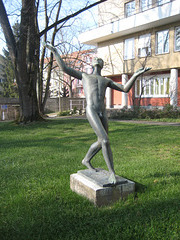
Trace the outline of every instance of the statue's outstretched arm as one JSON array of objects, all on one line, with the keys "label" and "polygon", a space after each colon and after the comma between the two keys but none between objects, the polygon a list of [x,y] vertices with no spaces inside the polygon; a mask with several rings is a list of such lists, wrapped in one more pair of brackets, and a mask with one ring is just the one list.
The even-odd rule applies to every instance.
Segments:
[{"label": "statue's outstretched arm", "polygon": [[67,66],[60,56],[59,52],[58,51],[55,47],[48,43],[44,43],[44,47],[45,46],[53,53],[56,60],[58,64],[63,71],[69,75],[81,80],[82,78],[82,72],[76,70]]},{"label": "statue's outstretched arm", "polygon": [[140,69],[136,71],[133,75],[125,85],[120,84],[113,81],[112,80],[110,81],[108,86],[113,89],[124,92],[127,92],[125,93],[129,92],[129,91],[133,85],[135,81],[137,78],[138,77],[145,72],[149,71],[152,68],[140,68]]}]

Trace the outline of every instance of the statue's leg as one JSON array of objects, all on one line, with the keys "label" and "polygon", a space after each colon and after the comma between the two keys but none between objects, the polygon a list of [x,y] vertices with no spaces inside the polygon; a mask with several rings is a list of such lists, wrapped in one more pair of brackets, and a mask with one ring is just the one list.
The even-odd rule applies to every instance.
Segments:
[{"label": "statue's leg", "polygon": [[90,108],[87,108],[86,111],[87,117],[91,126],[95,132],[98,138],[101,143],[103,156],[105,160],[107,166],[109,170],[110,175],[110,179],[111,183],[116,183],[115,170],[114,172],[113,159],[112,152],[110,146],[108,135],[107,133],[108,129],[107,119],[106,115],[105,115],[100,118],[97,113]]},{"label": "statue's leg", "polygon": [[85,157],[82,161],[83,166],[84,165],[91,170],[95,170],[95,169],[90,162],[91,160],[95,155],[96,154],[100,151],[101,147],[101,143],[98,141],[94,143],[93,143],[89,149]]},{"label": "statue's leg", "polygon": [[[110,145],[108,137],[107,140],[103,141],[102,146],[102,150],[104,158],[108,167],[109,164],[108,170],[109,169],[110,174],[111,174],[109,178],[109,182],[114,183],[118,182],[117,181],[115,175],[113,160],[113,156]],[[107,116],[105,111],[101,119],[101,121],[105,130],[106,130],[107,135],[108,133],[108,121]]]}]

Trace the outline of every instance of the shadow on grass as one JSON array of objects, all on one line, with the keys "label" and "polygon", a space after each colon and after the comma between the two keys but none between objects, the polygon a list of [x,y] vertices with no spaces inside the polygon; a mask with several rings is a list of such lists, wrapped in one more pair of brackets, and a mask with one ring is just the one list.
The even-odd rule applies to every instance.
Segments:
[{"label": "shadow on grass", "polygon": [[33,130],[38,129],[44,129],[53,128],[57,126],[63,125],[68,123],[74,125],[72,126],[81,125],[87,124],[87,120],[83,119],[49,119],[47,120],[38,122],[34,122],[26,124],[18,124],[15,122],[0,122],[0,132],[18,129],[18,131],[23,131],[27,129]]},{"label": "shadow on grass", "polygon": [[83,198],[78,196],[74,193],[66,192],[67,196],[52,196],[48,193],[37,201],[28,201],[28,199],[23,199],[10,207],[18,210],[18,215],[10,220],[7,219],[1,227],[2,240],[41,239],[46,239],[50,240],[61,239],[65,240],[70,239],[121,239],[178,239],[178,232],[179,226],[173,221],[179,210],[179,204],[178,197],[174,197],[173,199],[164,199],[160,201],[155,199],[142,204],[137,201],[133,202],[119,202],[113,207],[96,209],[93,205]]},{"label": "shadow on grass", "polygon": [[166,173],[162,173],[158,172],[153,174],[147,175],[146,178],[150,178],[155,177],[153,178],[163,177],[170,176],[175,177],[180,176],[180,172],[176,171],[174,172]]},{"label": "shadow on grass", "polygon": [[[45,136],[40,137],[36,137],[36,135],[32,136],[28,135],[27,139],[21,138],[23,139],[17,138],[19,139],[12,138],[14,139],[5,138],[1,138],[0,141],[1,149],[8,149],[13,147],[13,146],[22,148],[33,147],[37,147],[35,146],[41,147],[45,147],[43,148],[49,147],[57,149],[61,148],[61,147],[70,149],[73,145],[74,143],[81,144],[86,144],[86,142],[92,142],[96,140],[96,137],[94,133],[82,134],[75,134],[72,130],[72,134],[70,135],[65,136],[63,133],[58,135],[56,134],[49,133],[47,132]],[[70,131],[73,129],[69,128],[64,128],[63,131]],[[66,150],[68,149],[63,149]]]},{"label": "shadow on grass", "polygon": [[[133,132],[136,133],[136,132],[141,134],[142,133],[147,133],[151,131],[156,132],[167,132],[171,129],[172,131],[172,126],[162,126],[146,125],[129,123],[125,123],[125,124],[120,122],[120,123],[115,122],[112,126],[116,126],[116,128],[117,129],[113,130],[110,129],[109,133],[113,135],[113,133],[124,133],[128,134]],[[177,131],[177,128],[174,128],[174,131]]]},{"label": "shadow on grass", "polygon": [[135,197],[136,197],[138,193],[144,193],[146,190],[147,188],[148,187],[140,183],[135,181]]}]

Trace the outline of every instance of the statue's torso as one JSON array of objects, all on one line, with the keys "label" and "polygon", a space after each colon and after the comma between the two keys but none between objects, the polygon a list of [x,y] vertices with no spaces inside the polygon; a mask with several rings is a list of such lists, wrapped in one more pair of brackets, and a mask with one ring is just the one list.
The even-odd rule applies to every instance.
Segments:
[{"label": "statue's torso", "polygon": [[86,98],[88,108],[89,107],[93,107],[93,109],[97,112],[104,112],[105,108],[104,100],[105,96],[106,89],[108,85],[109,81],[108,79],[99,75],[92,74],[90,75],[83,73],[82,79],[83,83],[83,86]]}]

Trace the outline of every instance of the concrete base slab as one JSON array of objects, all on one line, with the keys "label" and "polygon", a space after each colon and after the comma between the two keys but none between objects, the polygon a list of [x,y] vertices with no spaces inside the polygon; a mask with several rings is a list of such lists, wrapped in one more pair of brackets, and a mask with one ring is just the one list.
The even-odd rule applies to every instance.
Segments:
[{"label": "concrete base slab", "polygon": [[115,202],[128,196],[129,194],[134,193],[135,189],[135,184],[134,182],[116,175],[118,182],[116,185],[109,184],[108,181],[109,176],[109,172],[106,171],[101,169],[97,172],[88,169],[84,170],[81,170],[74,174],[71,174],[70,179],[70,187],[72,191],[76,192],[76,193],[85,197],[95,204],[97,207],[109,205]]}]

